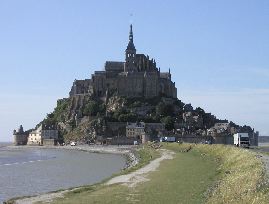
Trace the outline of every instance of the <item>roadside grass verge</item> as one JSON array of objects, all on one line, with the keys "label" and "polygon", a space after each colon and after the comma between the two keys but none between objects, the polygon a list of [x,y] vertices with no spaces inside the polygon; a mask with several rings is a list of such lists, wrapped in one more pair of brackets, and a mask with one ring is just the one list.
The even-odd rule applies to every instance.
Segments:
[{"label": "roadside grass verge", "polygon": [[209,204],[214,204],[218,203],[222,204],[238,204],[259,203],[263,204],[269,203],[269,188],[268,179],[262,160],[258,157],[256,153],[247,149],[239,148],[233,146],[223,145],[218,145],[186,144],[180,145],[174,143],[164,144],[164,147],[177,151],[181,151],[189,145],[191,149],[205,157],[212,157],[218,164],[216,171],[218,175],[218,180],[215,185],[208,189],[207,202]]},{"label": "roadside grass verge", "polygon": [[241,204],[268,203],[269,195],[269,188],[265,172],[264,166],[260,158],[257,158],[255,153],[246,149],[238,148],[232,146],[222,145],[196,145],[194,149],[200,152],[205,155],[213,156],[218,160],[219,164],[217,171],[219,175],[219,181],[215,185],[210,194],[208,198],[207,203],[212,204],[218,203],[233,204],[231,203]]}]

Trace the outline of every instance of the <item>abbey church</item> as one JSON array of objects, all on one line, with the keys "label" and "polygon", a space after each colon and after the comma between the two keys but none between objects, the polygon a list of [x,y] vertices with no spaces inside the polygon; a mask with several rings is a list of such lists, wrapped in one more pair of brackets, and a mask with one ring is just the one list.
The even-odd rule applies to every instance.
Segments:
[{"label": "abbey church", "polygon": [[125,62],[113,61],[107,61],[105,64],[104,71],[96,71],[92,75],[91,79],[79,80],[75,80],[70,92],[70,96],[83,95],[92,95],[98,97],[106,96],[107,93],[112,94],[116,94],[120,96],[133,97],[141,97],[150,98],[158,96],[162,96],[172,98],[177,98],[177,89],[174,82],[171,81],[171,74],[169,68],[169,72],[161,72],[159,67],[158,69],[156,65],[156,61],[143,54],[137,54],[133,38],[133,32],[132,25],[130,25],[129,40],[128,45],[125,51]]}]

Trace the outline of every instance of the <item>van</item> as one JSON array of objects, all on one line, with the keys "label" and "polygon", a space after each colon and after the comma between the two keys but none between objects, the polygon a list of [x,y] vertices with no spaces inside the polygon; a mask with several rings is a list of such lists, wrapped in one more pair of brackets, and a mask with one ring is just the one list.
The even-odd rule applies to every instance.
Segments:
[{"label": "van", "polygon": [[69,144],[72,146],[76,146],[77,144],[77,143],[73,141]]}]

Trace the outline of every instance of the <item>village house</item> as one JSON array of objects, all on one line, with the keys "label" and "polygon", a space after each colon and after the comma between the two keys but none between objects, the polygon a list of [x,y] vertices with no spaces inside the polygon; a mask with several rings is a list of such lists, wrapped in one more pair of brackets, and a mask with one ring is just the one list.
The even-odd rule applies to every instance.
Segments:
[{"label": "village house", "polygon": [[40,125],[37,129],[30,132],[28,139],[27,145],[54,145],[57,143],[58,137],[58,130],[56,129],[52,126],[51,127],[47,126]]},{"label": "village house", "polygon": [[142,136],[145,135],[145,123],[143,122],[139,122],[135,123],[127,123],[126,128],[126,137],[131,138],[129,137],[140,139],[142,139]]},{"label": "village house", "polygon": [[134,138],[140,140],[143,144],[151,139],[156,139],[161,136],[162,136],[162,134],[165,129],[165,125],[162,123],[150,123],[139,122],[135,123],[127,123],[126,128],[126,137],[129,138]]}]

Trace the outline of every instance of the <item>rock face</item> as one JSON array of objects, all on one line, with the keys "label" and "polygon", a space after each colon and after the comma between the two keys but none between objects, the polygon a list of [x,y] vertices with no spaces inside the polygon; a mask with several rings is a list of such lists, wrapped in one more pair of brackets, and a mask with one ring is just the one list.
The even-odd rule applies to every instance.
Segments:
[{"label": "rock face", "polygon": [[127,102],[126,101],[124,98],[119,97],[115,96],[116,97],[112,97],[108,99],[106,106],[106,110],[108,113],[112,113],[125,107]]}]

